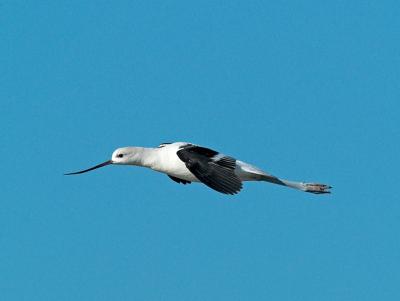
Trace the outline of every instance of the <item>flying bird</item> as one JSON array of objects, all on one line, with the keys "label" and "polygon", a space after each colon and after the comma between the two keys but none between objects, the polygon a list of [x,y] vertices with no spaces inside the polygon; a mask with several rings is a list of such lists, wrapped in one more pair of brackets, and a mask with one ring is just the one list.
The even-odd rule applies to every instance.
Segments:
[{"label": "flying bird", "polygon": [[297,182],[281,179],[265,172],[254,166],[208,148],[185,142],[176,142],[174,143],[163,143],[155,148],[133,147],[124,147],[116,149],[113,153],[111,159],[95,166],[84,170],[65,174],[66,175],[74,175],[81,174],[108,165],[129,165],[146,167],[165,174],[175,182],[183,184],[189,184],[192,182],[200,182],[221,193],[233,195],[239,192],[242,188],[242,181],[263,181],[288,187],[315,194],[323,194],[330,193],[331,186],[323,184]]}]

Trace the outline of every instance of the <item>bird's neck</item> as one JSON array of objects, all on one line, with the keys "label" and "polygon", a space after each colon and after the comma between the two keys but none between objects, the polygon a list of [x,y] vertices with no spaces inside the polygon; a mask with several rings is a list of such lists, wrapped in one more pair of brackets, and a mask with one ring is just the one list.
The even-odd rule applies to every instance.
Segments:
[{"label": "bird's neck", "polygon": [[157,159],[156,154],[156,149],[152,148],[148,148],[138,147],[135,149],[135,153],[131,158],[129,164],[139,166],[147,167],[151,168],[154,164],[155,160]]}]

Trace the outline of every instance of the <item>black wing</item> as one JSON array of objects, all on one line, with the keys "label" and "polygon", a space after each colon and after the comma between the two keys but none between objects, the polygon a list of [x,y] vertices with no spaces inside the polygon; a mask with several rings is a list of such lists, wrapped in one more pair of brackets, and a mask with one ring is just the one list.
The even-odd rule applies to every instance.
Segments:
[{"label": "black wing", "polygon": [[236,165],[236,159],[226,156],[221,156],[216,151],[206,148],[193,145],[184,145],[177,153],[178,157],[183,161],[188,169],[204,184],[215,190],[225,194],[236,194],[242,189],[242,183],[238,176],[234,172]]},{"label": "black wing", "polygon": [[185,180],[169,175],[167,176],[172,179],[174,181],[178,183],[180,183],[184,184],[184,185],[192,183],[189,181]]}]

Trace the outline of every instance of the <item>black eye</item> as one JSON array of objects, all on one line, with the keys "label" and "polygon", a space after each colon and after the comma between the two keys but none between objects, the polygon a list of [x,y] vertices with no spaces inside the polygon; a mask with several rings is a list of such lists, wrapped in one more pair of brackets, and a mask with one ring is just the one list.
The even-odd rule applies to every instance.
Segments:
[{"label": "black eye", "polygon": [[123,154],[118,154],[117,156],[118,158],[122,158],[123,156]]}]

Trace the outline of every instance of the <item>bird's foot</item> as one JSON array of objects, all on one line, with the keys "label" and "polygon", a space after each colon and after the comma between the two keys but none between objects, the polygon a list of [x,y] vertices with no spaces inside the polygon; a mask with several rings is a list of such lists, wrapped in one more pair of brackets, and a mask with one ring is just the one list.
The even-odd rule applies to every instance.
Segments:
[{"label": "bird's foot", "polygon": [[332,187],[328,185],[315,183],[304,183],[305,190],[303,191],[316,194],[323,194],[330,193],[332,192],[328,189],[331,189]]}]

